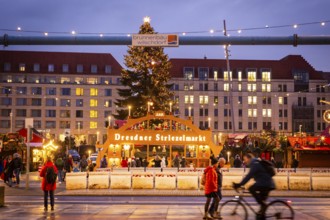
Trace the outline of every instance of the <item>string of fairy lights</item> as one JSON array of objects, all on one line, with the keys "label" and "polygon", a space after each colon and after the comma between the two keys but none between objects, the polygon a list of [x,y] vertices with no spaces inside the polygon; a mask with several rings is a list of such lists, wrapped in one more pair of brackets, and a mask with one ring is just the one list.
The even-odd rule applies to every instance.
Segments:
[{"label": "string of fairy lights", "polygon": [[[33,30],[25,29],[21,26],[14,28],[0,28],[0,32],[5,32],[25,33],[38,34],[46,36],[55,35],[82,35],[101,36],[99,37],[108,36],[125,36],[129,37],[134,33],[116,32],[79,32],[75,30],[67,31],[59,31]],[[260,30],[268,30],[273,29],[290,28],[297,29],[301,27],[308,26],[317,26],[324,27],[329,26],[330,20],[324,20],[320,21],[307,22],[291,24],[272,25],[268,25],[251,27],[239,28],[227,29],[227,32],[232,33],[242,34],[244,32]],[[188,31],[183,31],[177,32],[179,31],[169,32],[163,32],[163,34],[176,34],[184,36],[186,35],[201,34],[210,34],[212,35],[218,33],[224,33],[224,30],[220,29],[209,29],[211,30]],[[148,21],[150,23],[150,17]]]}]

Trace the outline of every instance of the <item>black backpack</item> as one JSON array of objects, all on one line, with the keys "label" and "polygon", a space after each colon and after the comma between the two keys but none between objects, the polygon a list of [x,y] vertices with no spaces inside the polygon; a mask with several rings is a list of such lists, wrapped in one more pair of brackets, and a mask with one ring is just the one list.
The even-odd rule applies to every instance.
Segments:
[{"label": "black backpack", "polygon": [[261,161],[260,159],[260,163],[264,169],[271,177],[275,176],[276,173],[274,165],[270,161],[262,159]]},{"label": "black backpack", "polygon": [[46,171],[46,182],[49,184],[54,184],[56,182],[57,174],[56,175],[55,171],[53,167],[48,167]]}]

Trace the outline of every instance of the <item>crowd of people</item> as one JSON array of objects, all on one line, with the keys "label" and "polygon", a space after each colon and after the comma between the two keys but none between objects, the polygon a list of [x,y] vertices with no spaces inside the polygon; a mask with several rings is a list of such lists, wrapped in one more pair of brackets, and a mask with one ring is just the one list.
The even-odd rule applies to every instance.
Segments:
[{"label": "crowd of people", "polygon": [[16,186],[14,187],[19,187],[20,183],[20,176],[21,172],[23,169],[23,164],[22,159],[20,154],[16,153],[12,155],[6,156],[4,159],[0,158],[0,176],[3,181],[10,187],[14,185]]}]

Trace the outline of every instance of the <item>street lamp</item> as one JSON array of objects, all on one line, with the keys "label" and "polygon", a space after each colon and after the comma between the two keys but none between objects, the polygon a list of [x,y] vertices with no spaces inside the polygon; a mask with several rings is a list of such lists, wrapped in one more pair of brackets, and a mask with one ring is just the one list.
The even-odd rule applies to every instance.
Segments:
[{"label": "street lamp", "polygon": [[302,125],[299,125],[300,138],[302,135]]},{"label": "street lamp", "polygon": [[131,113],[131,106],[129,104],[128,109],[128,116],[130,119]]},{"label": "street lamp", "polygon": [[108,116],[108,126],[110,129],[111,125],[111,116]]},{"label": "street lamp", "polygon": [[10,133],[14,132],[13,131],[13,114],[11,110],[10,115]]},{"label": "street lamp", "polygon": [[174,103],[170,102],[169,104],[170,108],[170,114],[172,114],[172,104]]},{"label": "street lamp", "polygon": [[229,164],[229,159],[231,152],[229,151],[227,151],[227,161]]},{"label": "street lamp", "polygon": [[208,128],[210,131],[211,127],[211,118],[209,116],[208,121]]},{"label": "street lamp", "polygon": [[189,112],[188,116],[191,117],[191,111],[192,107],[190,105],[188,108]]},{"label": "street lamp", "polygon": [[153,106],[153,102],[149,101],[147,102],[148,108],[148,114],[150,111],[150,106]]}]

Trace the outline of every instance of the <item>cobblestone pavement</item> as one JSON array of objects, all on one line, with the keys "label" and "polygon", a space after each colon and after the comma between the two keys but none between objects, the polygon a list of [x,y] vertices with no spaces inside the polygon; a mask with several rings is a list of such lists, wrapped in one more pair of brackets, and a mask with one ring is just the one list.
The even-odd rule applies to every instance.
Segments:
[{"label": "cobblestone pavement", "polygon": [[[92,204],[93,201],[88,201],[88,197],[80,197],[86,203],[90,202],[91,204],[75,204],[75,201],[57,201],[55,207],[55,211],[44,212],[41,198],[39,200],[39,204],[33,204],[33,205],[18,203],[20,204],[11,203],[5,207],[0,209],[1,219],[29,220],[32,219],[66,219],[70,220],[101,219],[112,219],[116,220],[127,219],[139,219],[143,220],[156,219],[187,219],[191,220],[198,219],[202,219],[203,213],[203,199],[201,198],[192,200],[196,204],[177,204],[176,200],[172,200],[172,204],[167,203],[169,200],[164,204],[162,204],[162,198],[159,198],[158,202],[154,201],[151,201],[147,204],[148,199],[146,197],[143,204],[139,204],[139,201],[133,204],[110,204],[104,203]],[[301,220],[326,220],[330,219],[330,199],[308,199],[300,198],[295,200],[293,207],[296,214],[294,219]],[[250,211],[249,215],[249,219],[256,219]],[[256,204],[249,199],[255,209],[257,208]],[[232,218],[224,215],[224,219],[232,220]],[[191,199],[187,198],[186,202],[190,203]],[[103,198],[99,198],[98,201],[102,201]],[[230,199],[225,197],[224,201]]]}]

